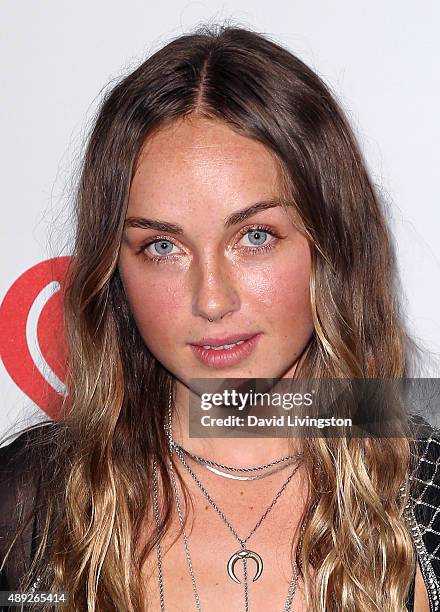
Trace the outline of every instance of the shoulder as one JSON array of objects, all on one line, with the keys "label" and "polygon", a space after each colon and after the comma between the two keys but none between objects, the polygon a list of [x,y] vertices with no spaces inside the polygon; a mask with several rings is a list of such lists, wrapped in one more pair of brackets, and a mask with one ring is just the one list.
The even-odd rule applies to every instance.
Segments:
[{"label": "shoulder", "polygon": [[413,439],[411,452],[412,458],[412,468],[410,476],[411,486],[411,496],[415,504],[423,510],[422,514],[430,517],[436,510],[440,511],[440,430],[432,428],[423,435]]},{"label": "shoulder", "polygon": [[434,602],[440,600],[440,430],[432,427],[425,429],[412,439],[412,467],[410,477],[410,497],[407,509],[418,559],[430,601]]},{"label": "shoulder", "polygon": [[50,458],[53,449],[50,443],[57,425],[53,420],[32,426],[23,431],[11,442],[0,446],[0,584],[13,588],[18,587],[18,581],[31,557],[36,516],[38,510],[40,482],[45,470],[50,471]]},{"label": "shoulder", "polygon": [[27,428],[16,436],[13,441],[0,447],[0,482],[2,485],[7,483],[11,484],[18,478],[29,474],[33,467],[36,467],[36,463],[44,461],[50,453],[50,442],[53,433],[57,426],[54,421],[46,421]]},{"label": "shoulder", "polygon": [[17,505],[28,506],[30,502],[34,501],[41,477],[44,475],[51,476],[51,460],[54,455],[55,442],[58,425],[56,421],[45,421],[27,428],[23,431],[11,442],[0,447],[0,489],[3,493],[0,497],[0,524],[4,524],[4,520],[9,520],[17,514]]},{"label": "shoulder", "polygon": [[0,447],[0,489],[3,493],[0,497],[0,526],[10,521],[16,516],[19,504],[26,505],[35,498],[35,494],[44,466],[50,464],[51,446],[50,439],[56,425],[54,421],[41,423],[30,427],[23,431],[11,442]]}]

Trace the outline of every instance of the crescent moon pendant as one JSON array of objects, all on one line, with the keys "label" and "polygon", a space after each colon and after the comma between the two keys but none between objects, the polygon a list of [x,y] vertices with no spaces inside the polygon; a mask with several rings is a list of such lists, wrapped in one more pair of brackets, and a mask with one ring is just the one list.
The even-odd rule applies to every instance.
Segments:
[{"label": "crescent moon pendant", "polygon": [[236,563],[239,559],[243,560],[249,558],[253,559],[256,563],[257,570],[255,575],[253,579],[254,583],[261,575],[263,570],[263,562],[261,556],[257,553],[253,551],[246,549],[242,549],[238,551],[231,556],[227,564],[227,568],[228,574],[232,580],[238,583],[242,582],[236,577],[234,568]]}]

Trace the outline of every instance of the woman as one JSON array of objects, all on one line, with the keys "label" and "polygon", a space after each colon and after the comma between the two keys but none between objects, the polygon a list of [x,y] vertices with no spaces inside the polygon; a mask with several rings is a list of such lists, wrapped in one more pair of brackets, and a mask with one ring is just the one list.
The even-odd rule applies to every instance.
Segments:
[{"label": "woman", "polygon": [[[36,427],[2,449],[2,483],[13,491],[2,503],[3,522],[8,522],[2,547],[4,585],[69,593],[68,610],[237,610],[390,611],[434,609],[436,581],[428,553],[420,562],[421,545],[407,512],[419,449],[432,459],[437,438],[418,446],[409,439],[277,438],[266,439],[190,438],[186,421],[192,378],[397,378],[409,376],[412,343],[400,316],[391,244],[383,213],[349,124],[325,83],[296,57],[264,36],[240,28],[218,27],[180,37],[165,46],[114,87],[101,106],[86,150],[78,192],[76,240],[65,293],[65,319],[69,353],[68,393],[58,422]],[[7,549],[17,525],[15,504],[32,517],[14,547]],[[230,477],[250,474],[252,481]]]}]

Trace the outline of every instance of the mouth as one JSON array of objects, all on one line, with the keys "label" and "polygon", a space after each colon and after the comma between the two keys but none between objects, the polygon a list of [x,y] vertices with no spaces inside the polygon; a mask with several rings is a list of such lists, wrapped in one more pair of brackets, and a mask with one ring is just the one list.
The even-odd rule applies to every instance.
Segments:
[{"label": "mouth", "polygon": [[204,338],[196,344],[190,344],[192,350],[195,356],[205,365],[215,368],[229,367],[238,363],[250,356],[255,349],[262,334],[258,333],[256,334],[236,334],[221,338]]}]

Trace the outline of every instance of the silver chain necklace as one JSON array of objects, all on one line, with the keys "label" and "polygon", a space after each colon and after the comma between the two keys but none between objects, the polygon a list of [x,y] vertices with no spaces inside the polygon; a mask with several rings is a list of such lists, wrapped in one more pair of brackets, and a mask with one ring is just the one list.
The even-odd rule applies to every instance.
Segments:
[{"label": "silver chain necklace", "polygon": [[[235,480],[246,481],[261,479],[268,477],[292,465],[294,459],[298,459],[302,456],[302,452],[295,455],[290,455],[260,466],[238,468],[240,467],[229,466],[215,462],[191,453],[173,440],[172,443],[175,449],[189,457],[202,466],[219,476]],[[271,470],[267,471],[263,473],[252,476],[240,476],[222,471],[217,468],[222,468],[222,470],[229,470],[235,472],[254,472],[269,468],[278,464],[282,464]]]},{"label": "silver chain necklace", "polygon": [[[260,519],[245,539],[240,538],[231,524],[186,462],[174,441],[172,436],[171,415],[171,395],[170,393],[168,412],[168,434],[170,451],[175,452],[202,492],[233,534],[242,548],[231,556],[227,565],[228,575],[236,582],[240,584],[240,580],[236,577],[234,569],[235,563],[239,560],[243,560],[244,592],[244,612],[249,612],[248,578],[247,571],[247,559],[251,558],[257,563],[257,570],[253,582],[259,578],[263,569],[263,563],[261,557],[257,553],[246,548],[246,543],[261,524],[277,501],[300,466],[296,466]],[[202,612],[188,543],[188,538],[183,526],[183,519],[172,461],[169,460],[170,474],[174,490],[179,521],[183,532],[184,548],[190,574],[197,612]],[[156,545],[158,567],[160,604],[161,612],[165,612],[164,593],[164,584],[160,541]],[[297,586],[298,574],[295,562],[283,612],[290,612]],[[153,487],[154,499],[154,508],[156,525],[159,525],[158,493],[158,482],[157,463],[155,460],[153,465],[154,475]]]}]

